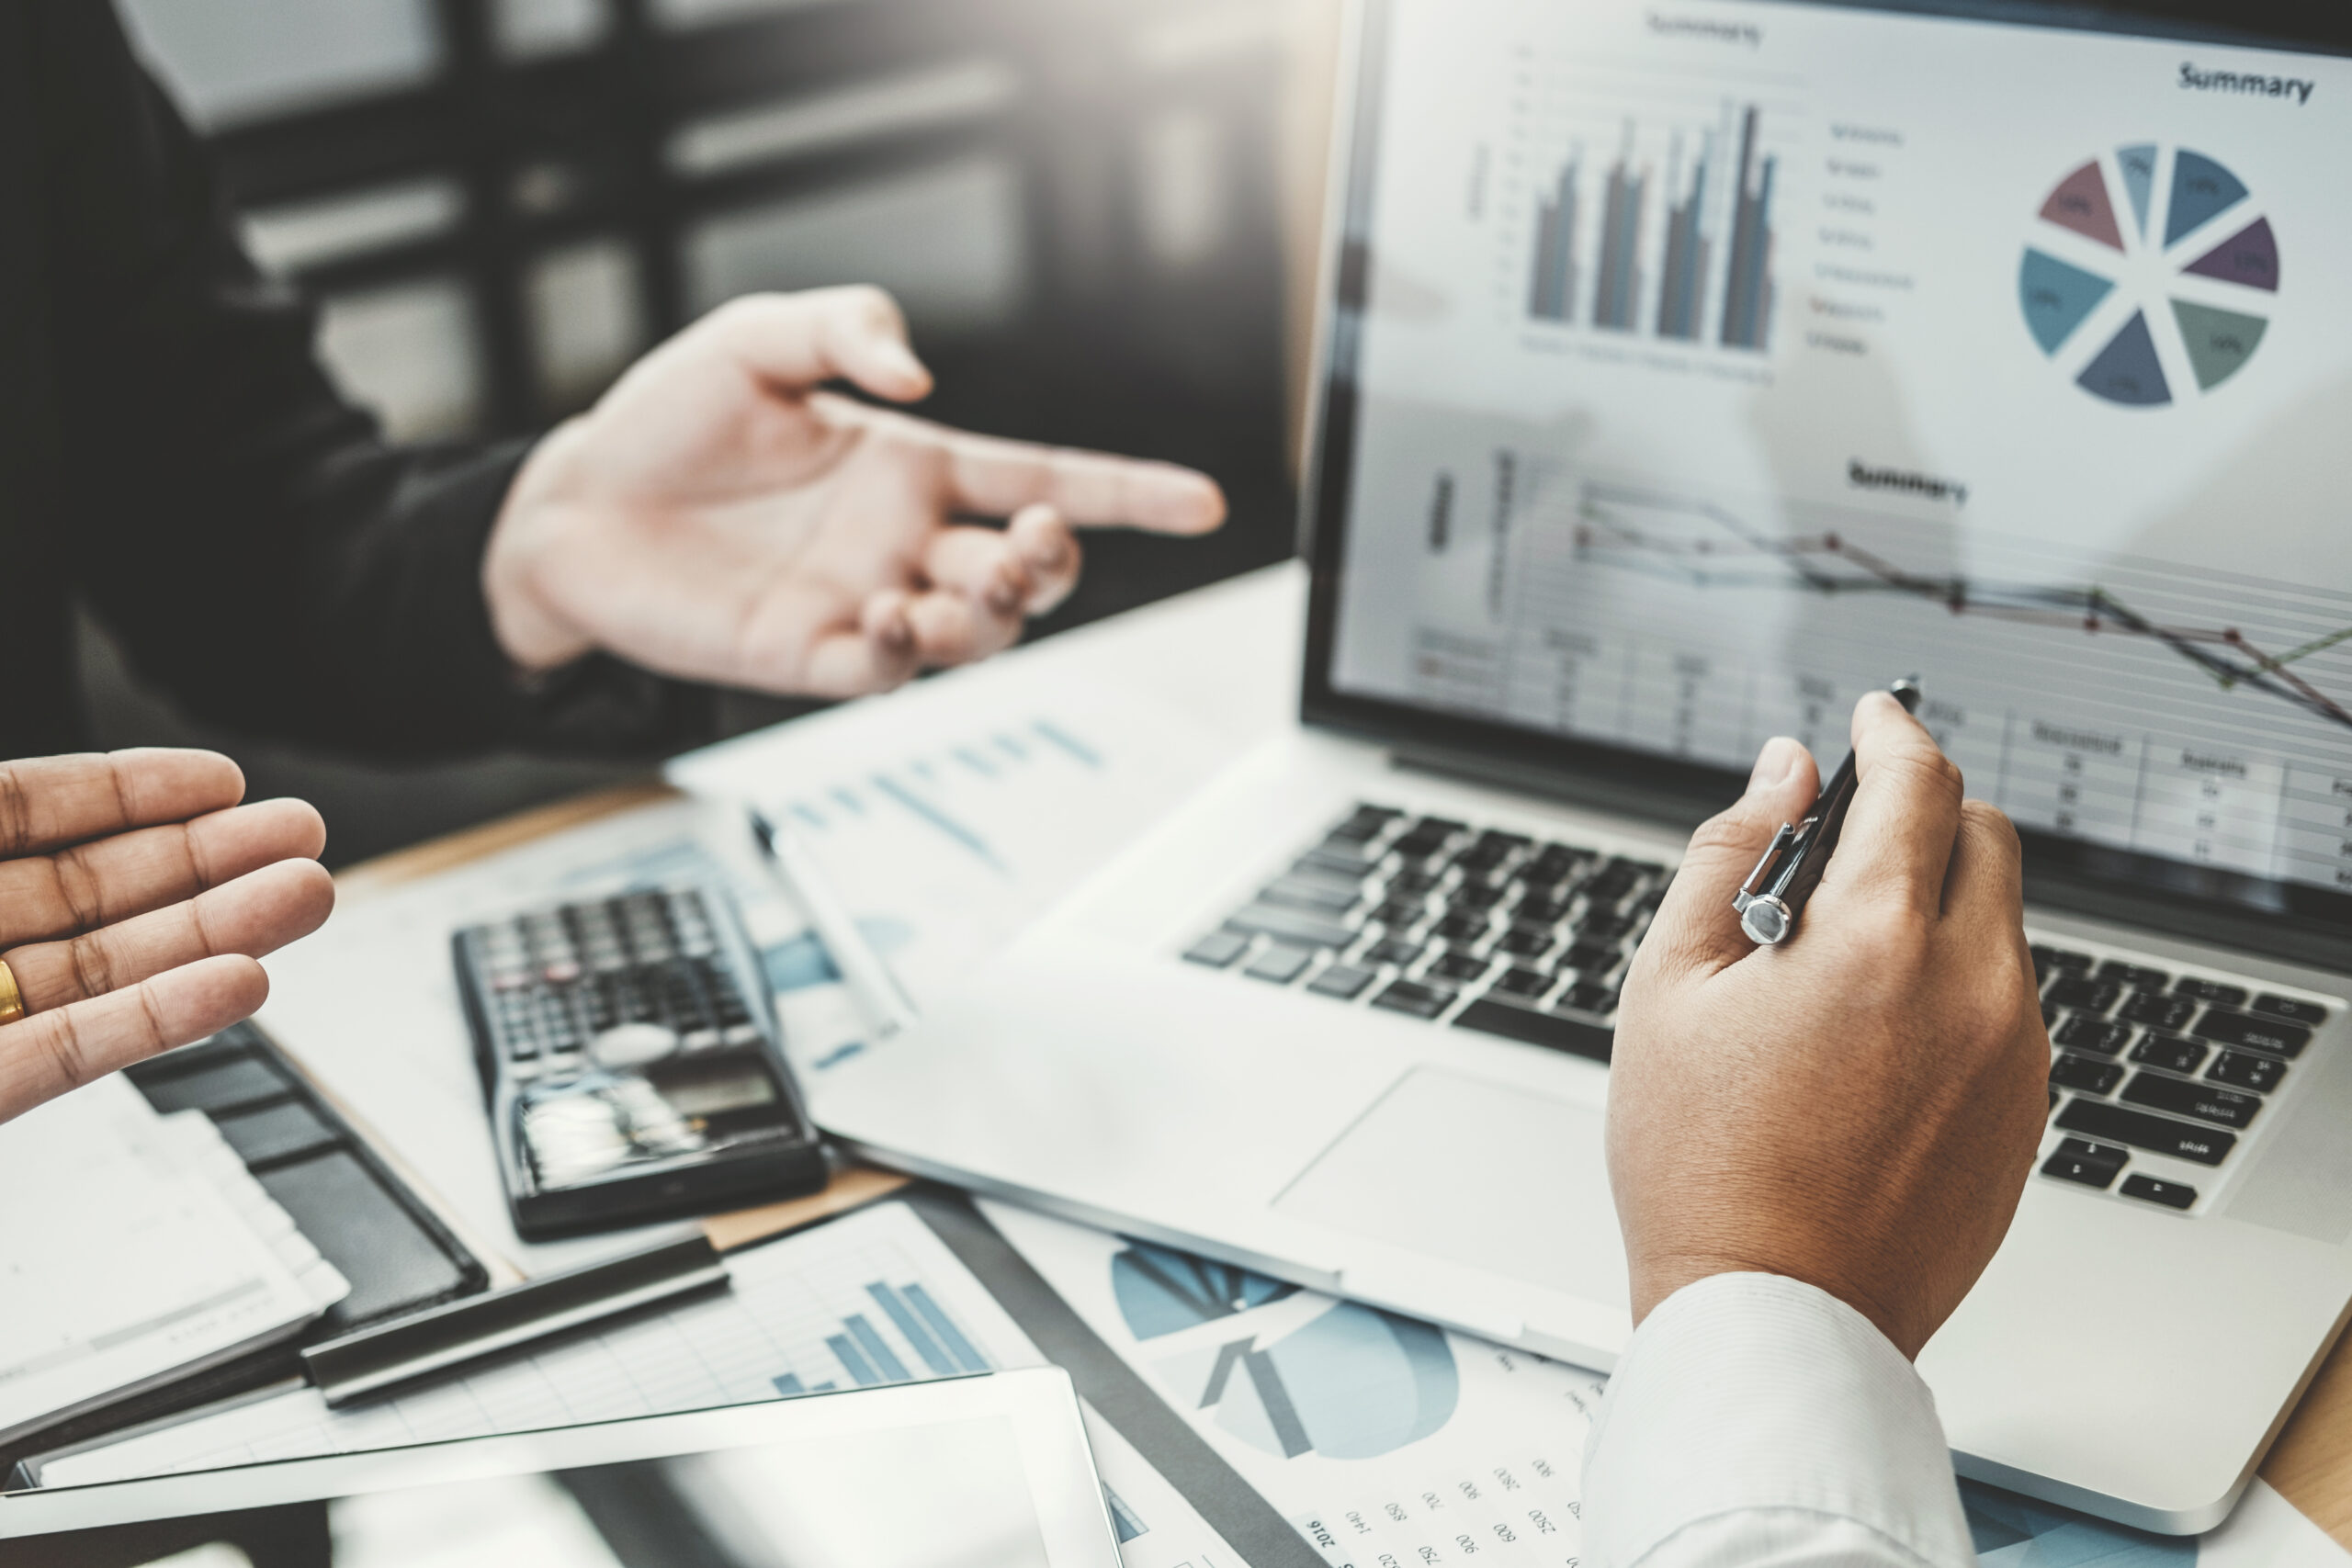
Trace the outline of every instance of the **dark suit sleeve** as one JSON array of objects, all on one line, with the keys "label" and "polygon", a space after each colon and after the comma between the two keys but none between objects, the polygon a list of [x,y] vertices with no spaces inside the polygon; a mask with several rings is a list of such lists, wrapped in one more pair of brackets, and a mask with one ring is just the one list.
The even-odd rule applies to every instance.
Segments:
[{"label": "dark suit sleeve", "polygon": [[594,657],[538,682],[518,681],[494,640],[479,578],[483,547],[522,452],[392,447],[331,385],[313,356],[314,313],[286,287],[260,275],[241,248],[200,146],[133,57],[105,0],[40,0],[47,153],[72,550],[81,588],[145,677],[171,690],[191,710],[251,732],[288,736],[383,755],[415,756],[513,744],[567,750],[663,750],[700,739],[708,727],[708,695]]}]

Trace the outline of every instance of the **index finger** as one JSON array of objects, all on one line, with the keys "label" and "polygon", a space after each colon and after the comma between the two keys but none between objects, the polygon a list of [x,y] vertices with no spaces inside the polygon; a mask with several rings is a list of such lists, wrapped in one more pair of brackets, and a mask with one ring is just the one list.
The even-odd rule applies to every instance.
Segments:
[{"label": "index finger", "polygon": [[1859,778],[1852,804],[1824,876],[1820,897],[1836,901],[1860,897],[1894,898],[1931,920],[1940,913],[1947,873],[1960,825],[1962,793],[1962,771],[1945,756],[1928,731],[1887,693],[1872,692],[1857,705],[1851,728]]},{"label": "index finger", "polygon": [[1220,488],[1204,474],[1172,464],[950,432],[945,437],[948,487],[955,505],[986,516],[1009,516],[1035,504],[1053,505],[1069,523],[1083,526],[1128,525],[1162,533],[1200,534],[1216,529],[1226,518],[1226,502]]},{"label": "index finger", "polygon": [[170,823],[235,806],[244,794],[242,772],[226,757],[204,750],[150,748],[23,760],[0,763],[0,859],[40,853],[128,829]]}]

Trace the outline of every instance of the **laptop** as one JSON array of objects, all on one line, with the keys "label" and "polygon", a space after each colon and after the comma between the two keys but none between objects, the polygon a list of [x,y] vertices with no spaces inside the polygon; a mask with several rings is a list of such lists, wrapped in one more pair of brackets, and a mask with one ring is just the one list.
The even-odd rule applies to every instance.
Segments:
[{"label": "laptop", "polygon": [[1631,1329],[1601,1138],[1617,988],[1693,822],[1731,800],[1763,739],[1793,733],[1834,766],[1860,693],[1916,672],[1938,740],[2024,833],[2032,940],[2053,1044],[2047,1136],[2011,1235],[1979,1286],[1920,1357],[1964,1475],[2162,1532],[2200,1531],[2231,1507],[2352,1303],[2352,210],[2336,151],[2352,143],[2346,22],[2328,12],[2307,38],[2245,35],[2241,6],[2196,19],[2101,7],[1657,0],[1369,0],[1351,17],[1328,244],[1305,546],[1312,580],[1301,724],[1232,768],[901,1037],[812,1085],[818,1121],[876,1158],[1594,1367],[1608,1368]]}]

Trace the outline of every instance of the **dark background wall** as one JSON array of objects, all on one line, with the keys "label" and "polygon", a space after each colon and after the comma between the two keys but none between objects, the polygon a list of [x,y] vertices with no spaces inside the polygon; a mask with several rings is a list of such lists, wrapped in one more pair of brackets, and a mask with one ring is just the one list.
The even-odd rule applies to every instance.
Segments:
[{"label": "dark background wall", "polygon": [[[529,434],[585,406],[643,348],[737,292],[871,280],[899,294],[940,388],[923,412],[981,431],[1163,457],[1206,468],[1227,487],[1234,520],[1208,542],[1097,536],[1085,584],[1039,635],[1284,557],[1293,530],[1285,344],[1298,338],[1300,260],[1311,243],[1317,93],[1311,87],[1322,5],[1293,0],[120,0],[146,53],[214,146],[256,255],[322,300],[322,351],[345,387],[405,440],[474,440]],[[210,743],[240,758],[257,794],[302,793],[327,814],[338,864],[527,804],[646,772],[649,759],[591,762],[506,756],[413,770],[368,767],[193,726],[129,680],[99,628],[85,629],[88,700],[104,744]],[[725,705],[730,729],[796,712],[791,704],[739,697]]]}]

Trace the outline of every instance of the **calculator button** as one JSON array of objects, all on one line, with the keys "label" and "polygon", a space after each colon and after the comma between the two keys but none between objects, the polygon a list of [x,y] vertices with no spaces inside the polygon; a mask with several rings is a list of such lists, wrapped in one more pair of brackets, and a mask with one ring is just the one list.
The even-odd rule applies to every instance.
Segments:
[{"label": "calculator button", "polygon": [[598,1033],[589,1044],[589,1054],[601,1067],[622,1070],[643,1066],[675,1055],[682,1044],[679,1035],[668,1029],[654,1024],[636,1023],[619,1025]]},{"label": "calculator button", "polygon": [[735,1046],[744,1046],[759,1043],[763,1038],[761,1032],[755,1025],[746,1023],[733,1026],[723,1031],[722,1038],[725,1043]]}]

